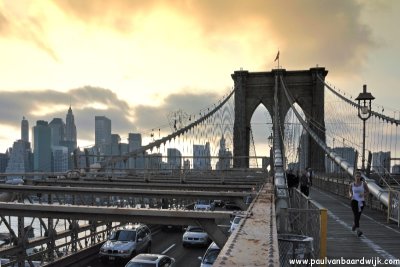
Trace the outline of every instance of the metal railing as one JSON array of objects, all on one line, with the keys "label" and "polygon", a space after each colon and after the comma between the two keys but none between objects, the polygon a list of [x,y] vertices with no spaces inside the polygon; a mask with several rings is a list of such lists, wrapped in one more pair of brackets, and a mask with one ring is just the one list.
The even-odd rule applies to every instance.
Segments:
[{"label": "metal railing", "polygon": [[289,199],[290,203],[290,208],[287,209],[287,224],[286,228],[288,233],[303,235],[308,236],[313,238],[313,244],[314,250],[313,257],[322,259],[326,257],[327,250],[327,210],[320,205],[319,204],[303,194],[298,189],[294,189],[292,195]]},{"label": "metal railing", "polygon": [[[79,250],[88,248],[103,243],[109,235],[111,230],[119,225],[119,223],[115,224],[100,222],[93,222],[69,220],[62,220],[50,218],[36,218],[9,216],[1,216],[0,221],[0,225],[5,225],[7,228],[2,230],[9,230],[9,239],[10,243],[4,244],[0,247],[0,258],[9,259],[1,266],[24,266],[24,262],[33,266],[32,262],[40,263],[40,265],[45,265],[50,262],[66,257],[75,253]],[[30,222],[30,227],[32,227],[32,236],[28,237],[25,225]],[[24,232],[16,234],[17,228],[24,227]]]},{"label": "metal railing", "polygon": [[399,203],[400,199],[400,191],[390,190],[389,193],[389,197],[388,214],[387,219],[388,217],[388,223],[390,219],[391,220],[397,222],[398,227],[400,227],[400,207]]},{"label": "metal railing", "polygon": [[[400,190],[387,190],[388,194],[388,207],[384,206],[374,195],[370,194],[369,195],[366,200],[366,206],[369,206],[370,208],[382,211],[387,212],[387,221],[393,221],[397,223],[398,227],[400,227]],[[313,178],[313,184],[317,187],[330,192],[346,198],[349,196],[349,191],[351,180],[349,179],[345,179],[328,177],[324,177],[315,174]]]},{"label": "metal railing", "polygon": [[[349,196],[349,191],[350,185],[353,180],[349,178],[341,178],[325,177],[325,175],[318,174],[314,174],[313,179],[313,185],[324,190],[343,197],[348,198]],[[373,194],[369,194],[365,201],[367,206],[373,209],[382,211],[386,211],[386,206],[382,204],[383,203],[377,199]],[[381,190],[386,193],[388,191]]]}]

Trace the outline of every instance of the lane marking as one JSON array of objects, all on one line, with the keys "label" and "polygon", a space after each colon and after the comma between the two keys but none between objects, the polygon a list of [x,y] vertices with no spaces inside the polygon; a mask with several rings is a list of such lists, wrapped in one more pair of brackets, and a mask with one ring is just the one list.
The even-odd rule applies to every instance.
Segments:
[{"label": "lane marking", "polygon": [[172,245],[162,252],[161,253],[161,254],[165,254],[174,247],[175,247],[176,244],[172,244]]}]

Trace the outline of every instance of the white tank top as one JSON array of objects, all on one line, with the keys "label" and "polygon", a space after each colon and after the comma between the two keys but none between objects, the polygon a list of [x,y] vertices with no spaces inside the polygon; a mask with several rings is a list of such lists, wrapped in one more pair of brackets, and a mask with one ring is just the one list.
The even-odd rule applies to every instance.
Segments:
[{"label": "white tank top", "polygon": [[361,182],[361,185],[357,186],[353,183],[352,184],[352,190],[353,194],[352,199],[356,200],[360,202],[360,201],[364,201],[364,192],[365,194],[364,184],[365,183]]}]

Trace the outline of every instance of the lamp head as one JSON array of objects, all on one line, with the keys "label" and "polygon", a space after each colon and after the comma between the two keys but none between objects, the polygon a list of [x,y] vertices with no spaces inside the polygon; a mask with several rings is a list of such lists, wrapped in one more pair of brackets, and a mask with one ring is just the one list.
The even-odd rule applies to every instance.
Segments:
[{"label": "lamp head", "polygon": [[358,104],[358,116],[363,120],[367,120],[371,115],[371,102],[376,98],[374,97],[373,97],[371,93],[367,92],[367,86],[365,85],[363,85],[363,92],[359,94],[359,96],[354,100],[357,100]]}]

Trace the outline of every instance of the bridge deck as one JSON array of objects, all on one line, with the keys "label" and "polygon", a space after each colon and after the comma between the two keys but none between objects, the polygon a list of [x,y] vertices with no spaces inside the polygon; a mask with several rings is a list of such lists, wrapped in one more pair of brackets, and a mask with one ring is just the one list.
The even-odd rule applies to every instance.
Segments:
[{"label": "bridge deck", "polygon": [[[355,233],[351,231],[353,221],[353,217],[351,209],[349,205],[350,200],[312,187],[310,197],[328,209],[328,225],[327,248],[327,255],[328,259],[341,259],[341,257],[348,259],[376,259],[378,256],[382,261],[386,259],[400,259],[400,230],[396,224],[387,223],[385,215],[381,212],[369,209],[368,207],[364,209],[360,222],[360,228],[365,234],[361,237],[357,237]],[[350,265],[353,266],[372,266],[369,264]],[[386,264],[380,266],[394,266]],[[400,261],[395,265],[400,266]],[[326,266],[335,266],[329,264]],[[344,264],[338,264],[341,266]]]}]

